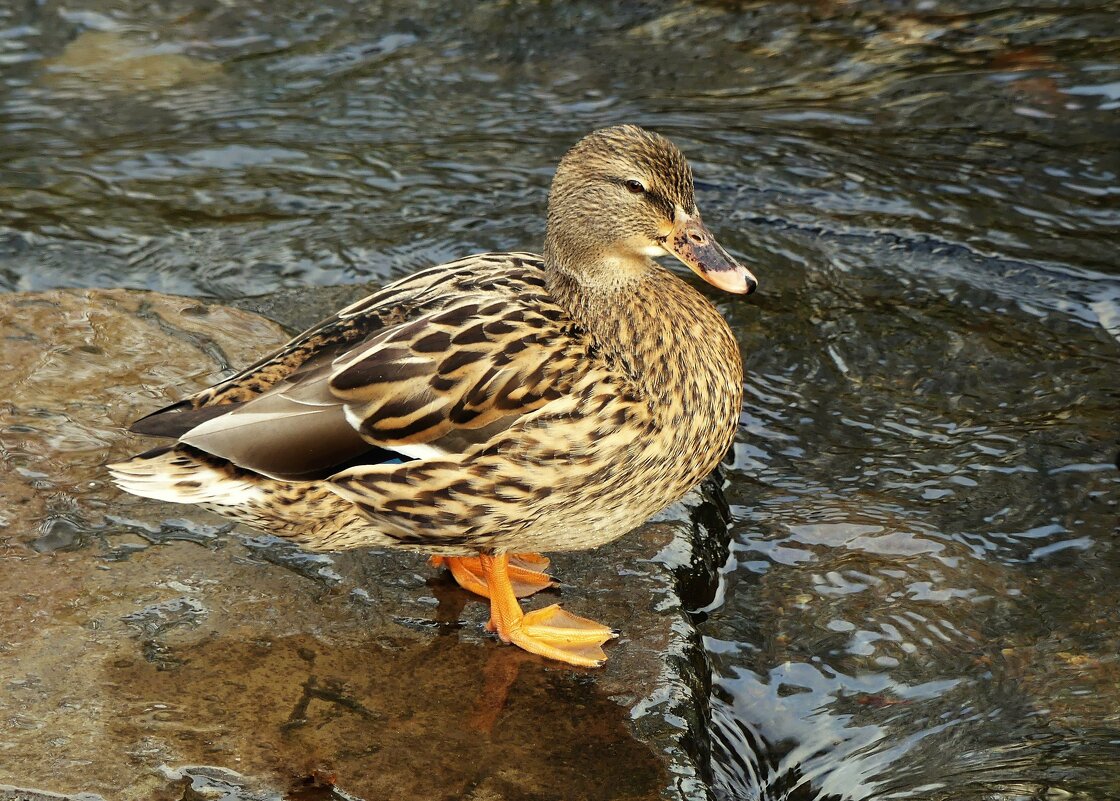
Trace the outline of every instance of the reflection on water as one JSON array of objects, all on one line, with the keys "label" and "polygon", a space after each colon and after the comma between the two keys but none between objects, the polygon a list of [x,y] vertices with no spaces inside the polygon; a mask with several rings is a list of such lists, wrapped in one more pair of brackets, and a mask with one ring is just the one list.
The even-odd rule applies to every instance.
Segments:
[{"label": "reflection on water", "polygon": [[749,303],[720,299],[740,334],[749,370],[743,428],[729,476],[736,537],[719,595],[702,622],[715,672],[714,709],[717,792],[725,798],[1100,798],[1120,795],[1120,648],[1117,439],[1120,296],[1115,240],[1120,223],[1120,3],[1084,0],[1012,7],[986,2],[536,4],[407,2],[151,3],[95,0],[82,9],[28,3],[0,7],[0,289],[122,285],[233,299],[287,287],[380,279],[456,255],[539,243],[550,168],[564,148],[593,126],[635,120],[674,136],[694,160],[704,214],[723,241],[755,264],[763,289]]},{"label": "reflection on water", "polygon": [[[768,348],[752,354],[744,435],[737,449],[731,499],[739,524],[721,605],[708,612],[708,646],[720,675],[714,697],[723,789],[730,797],[776,797],[1039,798],[1077,791],[1104,798],[1118,792],[1118,617],[1116,527],[1120,489],[1116,478],[1115,397],[1106,377],[1116,375],[1115,345],[1103,329],[1026,313],[1009,304],[997,309],[946,299],[934,288],[889,287],[892,279],[850,271],[828,289],[798,290],[773,301]],[[853,308],[843,298],[857,292],[865,299]],[[797,348],[812,335],[820,348]],[[873,293],[857,287],[874,279]]]}]

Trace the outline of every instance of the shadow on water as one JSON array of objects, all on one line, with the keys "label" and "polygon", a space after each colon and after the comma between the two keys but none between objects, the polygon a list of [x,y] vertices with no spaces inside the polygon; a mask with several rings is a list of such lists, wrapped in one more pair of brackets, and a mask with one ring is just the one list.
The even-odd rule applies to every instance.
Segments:
[{"label": "shadow on water", "polygon": [[[724,798],[1060,799],[1120,797],[1120,555],[1117,551],[1120,284],[1115,235],[1120,226],[1120,3],[1084,0],[1043,4],[834,2],[596,4],[241,2],[235,4],[98,0],[78,10],[45,3],[0,8],[0,207],[0,289],[121,285],[232,300],[293,287],[374,281],[469,252],[539,244],[550,169],[563,149],[591,127],[635,120],[675,137],[693,159],[703,214],[722,240],[755,266],[763,290],[747,304],[718,299],[737,329],[749,367],[742,431],[728,475],[735,536],[716,597],[700,617],[712,665],[716,792]],[[59,509],[41,548],[82,547],[71,509]]]}]

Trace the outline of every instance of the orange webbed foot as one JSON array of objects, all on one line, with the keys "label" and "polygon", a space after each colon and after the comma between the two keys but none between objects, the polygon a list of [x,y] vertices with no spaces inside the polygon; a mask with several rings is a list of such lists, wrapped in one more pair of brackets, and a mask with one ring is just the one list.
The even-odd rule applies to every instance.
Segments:
[{"label": "orange webbed foot", "polygon": [[487,628],[497,633],[501,641],[513,644],[531,653],[577,666],[588,667],[600,667],[607,658],[600,645],[618,636],[612,629],[590,620],[576,616],[554,605],[527,614],[522,611],[514,594],[509,575],[509,555],[494,556],[483,554],[480,558],[480,564],[488,586],[493,592],[491,599],[491,617]]},{"label": "orange webbed foot", "polygon": [[[549,563],[549,559],[540,554],[531,553],[509,554],[508,572],[515,596],[519,598],[527,597],[558,584],[546,573]],[[482,597],[490,598],[491,594],[485,578],[479,557],[452,557],[432,556],[428,563],[433,567],[447,566],[457,583],[463,588]]]},{"label": "orange webbed foot", "polygon": [[617,632],[597,622],[574,615],[554,604],[546,608],[523,614],[520,622],[513,622],[507,625],[504,631],[496,624],[493,616],[487,626],[488,630],[496,631],[501,639],[531,653],[578,666],[599,667],[605,662],[607,655],[600,646],[618,636]]}]

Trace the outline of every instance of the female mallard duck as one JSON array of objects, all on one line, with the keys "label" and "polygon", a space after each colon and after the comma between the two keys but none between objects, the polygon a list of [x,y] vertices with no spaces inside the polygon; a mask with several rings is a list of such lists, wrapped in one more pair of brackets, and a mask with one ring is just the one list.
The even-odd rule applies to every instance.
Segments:
[{"label": "female mallard duck", "polygon": [[552,584],[538,551],[587,549],[616,539],[685,493],[715,467],[732,442],[741,405],[742,365],[737,345],[724,319],[703,296],[650,258],[670,253],[714,286],[733,293],[750,293],[757,280],[718,245],[696,211],[691,169],[681,152],[665,138],[632,125],[595,131],[576,144],[561,160],[550,191],[544,254],[504,253],[477,255],[419,272],[356,302],[231,378],[136,422],[133,432],[177,438],[177,442],[110,467],[117,484],[136,495],[200,506],[320,551],[373,545],[434,553],[464,587],[491,599],[490,627],[504,641],[543,656],[582,666],[600,666],[612,629],[552,607],[524,614],[516,599]]}]

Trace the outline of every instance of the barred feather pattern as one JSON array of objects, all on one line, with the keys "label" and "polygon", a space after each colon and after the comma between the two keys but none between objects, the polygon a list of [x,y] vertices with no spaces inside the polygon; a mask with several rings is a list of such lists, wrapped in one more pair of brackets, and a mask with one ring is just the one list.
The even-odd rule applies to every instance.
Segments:
[{"label": "barred feather pattern", "polygon": [[[742,367],[738,347],[724,319],[704,297],[664,268],[654,267],[622,296],[588,297],[567,292],[531,253],[477,255],[417,273],[347,307],[242,372],[190,399],[191,409],[230,405],[232,410],[186,434],[178,445],[112,466],[118,484],[136,494],[198,505],[321,551],[373,545],[458,556],[479,552],[574,550],[593,547],[617,538],[681,496],[714,468],[732,442],[741,406]],[[281,409],[267,436],[279,450],[290,440],[299,449],[301,421],[315,419],[352,432],[366,445],[417,457],[404,463],[358,462],[312,480],[293,480],[271,470],[256,432],[238,446],[239,420],[256,421],[255,409]],[[217,425],[230,451],[214,454],[199,431]]]}]

